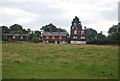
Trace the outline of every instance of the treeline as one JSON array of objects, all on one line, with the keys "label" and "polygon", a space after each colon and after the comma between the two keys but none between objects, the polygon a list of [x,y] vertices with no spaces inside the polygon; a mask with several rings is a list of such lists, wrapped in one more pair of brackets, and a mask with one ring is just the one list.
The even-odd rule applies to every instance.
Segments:
[{"label": "treeline", "polygon": [[109,29],[107,33],[108,33],[108,36],[105,36],[102,32],[102,31],[99,33],[97,33],[97,31],[93,29],[89,28],[91,29],[87,29],[87,33],[88,37],[87,44],[103,44],[101,45],[106,44],[116,44],[120,45],[120,24],[116,25],[114,25],[111,27]]},{"label": "treeline", "polygon": [[42,31],[49,32],[68,32],[64,29],[60,28],[58,28],[51,23],[50,24],[43,26],[41,26],[43,27],[39,29],[41,30],[34,31],[30,29],[25,29],[21,26],[23,25],[16,24],[9,26],[11,27],[4,26],[0,26],[0,30],[2,30],[2,41],[8,41],[8,39],[3,35],[6,34],[29,34],[30,35],[30,39],[28,39],[32,42],[36,42],[34,43],[40,42],[42,38],[41,37],[41,33]]},{"label": "treeline", "polygon": [[[0,28],[2,31],[2,35],[5,34],[29,34],[30,36],[30,41],[33,42],[38,42],[42,41],[41,34],[42,31],[49,32],[67,32],[66,30],[61,28],[57,28],[56,26],[51,23],[49,24],[41,27],[39,31],[38,30],[36,31],[32,31],[31,29],[27,29],[27,30],[22,27],[21,25],[17,24],[15,24],[9,27],[5,26],[0,26]],[[116,25],[113,25],[113,26],[109,28],[108,32],[108,36],[105,36],[102,32],[102,30],[99,34],[95,29],[89,28],[87,28],[85,27],[87,31],[87,38],[88,36],[87,44],[119,44],[120,46],[120,31],[119,33],[120,29],[120,24]],[[2,36],[2,41],[7,41],[6,37]],[[70,43],[70,38],[68,38],[68,43]]]}]

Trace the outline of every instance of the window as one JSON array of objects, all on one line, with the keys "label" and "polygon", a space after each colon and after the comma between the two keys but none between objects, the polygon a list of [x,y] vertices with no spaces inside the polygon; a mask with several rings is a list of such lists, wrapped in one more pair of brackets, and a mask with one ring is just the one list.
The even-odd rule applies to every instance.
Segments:
[{"label": "window", "polygon": [[15,39],[15,36],[13,36],[13,39]]},{"label": "window", "polygon": [[81,39],[85,39],[85,37],[83,36],[81,36]]},{"label": "window", "polygon": [[23,36],[21,36],[21,39],[23,39]]},{"label": "window", "polygon": [[59,39],[62,39],[62,36],[59,36]]},{"label": "window", "polygon": [[52,39],[55,39],[55,36],[52,36]]},{"label": "window", "polygon": [[77,34],[77,30],[76,31],[75,29],[74,34]]},{"label": "window", "polygon": [[78,24],[74,23],[74,27],[78,26],[76,25]]},{"label": "window", "polygon": [[46,39],[49,39],[49,36],[46,36]]},{"label": "window", "polygon": [[84,34],[84,31],[81,31],[81,34]]},{"label": "window", "polygon": [[73,36],[73,39],[77,39],[77,36]]}]

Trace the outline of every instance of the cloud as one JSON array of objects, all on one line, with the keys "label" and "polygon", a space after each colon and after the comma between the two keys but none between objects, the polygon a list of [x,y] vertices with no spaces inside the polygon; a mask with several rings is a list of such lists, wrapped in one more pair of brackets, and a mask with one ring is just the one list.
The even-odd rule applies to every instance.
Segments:
[{"label": "cloud", "polygon": [[20,24],[33,22],[37,16],[37,14],[27,12],[23,10],[14,8],[4,7],[0,7],[0,9],[3,9],[3,11],[0,11],[0,15],[1,13],[0,18],[2,18],[1,23],[0,24],[5,25],[13,24],[16,23],[20,23]]},{"label": "cloud", "polygon": [[78,16],[79,17],[81,21],[83,26],[87,26],[89,29],[90,27],[95,29],[98,31],[108,31],[109,27],[110,27],[114,24],[117,24],[117,8],[118,0],[110,0],[112,1],[106,0],[0,0],[1,5],[0,8],[4,11],[0,11],[0,18],[2,18],[2,21],[1,19],[0,24],[8,25],[16,23],[20,23],[21,24],[26,28],[30,28],[34,30],[39,29],[44,25],[51,23],[55,24],[57,27],[61,27],[67,29],[69,32],[70,28],[72,19],[76,16]]}]

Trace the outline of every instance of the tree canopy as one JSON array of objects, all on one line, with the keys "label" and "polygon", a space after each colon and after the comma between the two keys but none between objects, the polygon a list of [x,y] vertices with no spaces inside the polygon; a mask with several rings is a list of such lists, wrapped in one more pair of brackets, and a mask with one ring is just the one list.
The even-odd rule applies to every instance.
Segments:
[{"label": "tree canopy", "polygon": [[66,30],[61,28],[57,28],[56,26],[51,23],[49,24],[41,27],[43,28],[39,29],[42,30],[46,32],[66,32]]},{"label": "tree canopy", "polygon": [[10,33],[10,29],[6,26],[0,26],[0,27],[2,30],[2,34],[6,34]]},{"label": "tree canopy", "polygon": [[119,42],[120,44],[120,24],[116,25],[113,25],[108,31],[108,37],[112,40],[117,43]]},{"label": "tree canopy", "polygon": [[87,29],[87,34],[88,40],[90,40],[94,39],[97,35],[97,31],[91,28],[87,28],[86,31]]},{"label": "tree canopy", "polygon": [[82,29],[82,26],[80,21],[78,17],[76,15],[72,22],[71,28],[78,28]]}]

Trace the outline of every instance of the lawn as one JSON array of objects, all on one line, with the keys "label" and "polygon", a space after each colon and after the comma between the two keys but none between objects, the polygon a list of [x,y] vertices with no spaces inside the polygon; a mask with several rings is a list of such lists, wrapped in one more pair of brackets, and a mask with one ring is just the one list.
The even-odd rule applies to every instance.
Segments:
[{"label": "lawn", "polygon": [[118,77],[118,46],[102,45],[81,45],[61,44],[51,44],[31,43],[3,43],[2,48],[2,69],[3,73],[2,75],[3,79],[117,79]]}]

